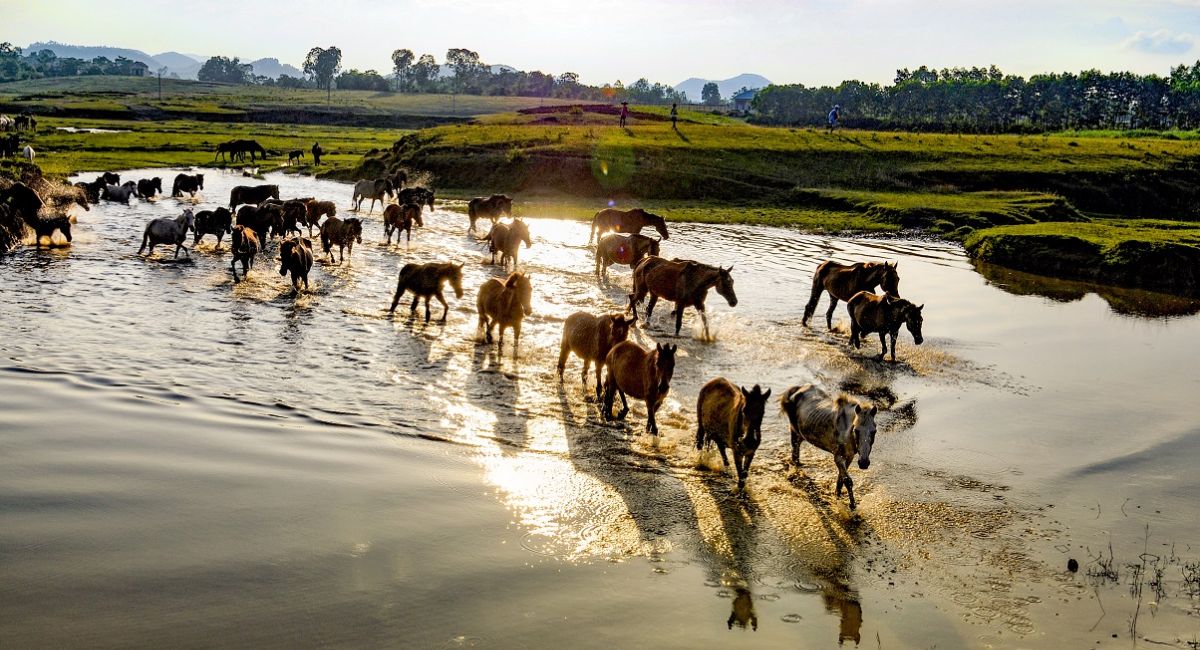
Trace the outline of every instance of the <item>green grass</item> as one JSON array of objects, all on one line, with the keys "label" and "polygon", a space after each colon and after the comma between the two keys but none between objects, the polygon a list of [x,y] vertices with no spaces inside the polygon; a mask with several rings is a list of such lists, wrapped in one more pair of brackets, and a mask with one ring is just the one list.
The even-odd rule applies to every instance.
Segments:
[{"label": "green grass", "polygon": [[970,236],[967,241],[973,244],[984,238],[1003,235],[1012,236],[1047,236],[1070,237],[1092,243],[1102,248],[1109,248],[1123,242],[1134,241],[1154,244],[1160,243],[1183,244],[1200,247],[1200,223],[1153,220],[1097,219],[1092,221],[1079,223],[1041,223],[990,228]]}]

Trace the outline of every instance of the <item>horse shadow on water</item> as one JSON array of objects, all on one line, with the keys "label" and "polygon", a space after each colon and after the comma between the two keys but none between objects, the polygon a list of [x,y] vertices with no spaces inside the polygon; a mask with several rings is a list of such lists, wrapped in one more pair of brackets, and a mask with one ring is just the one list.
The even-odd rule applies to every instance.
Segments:
[{"label": "horse shadow on water", "polygon": [[[528,409],[521,405],[521,380],[519,359],[505,358],[492,343],[485,346],[477,346],[472,350],[471,367],[468,383],[465,387],[466,399],[485,411],[491,412],[496,418],[492,436],[496,441],[517,449],[525,449],[530,438]],[[504,370],[506,362],[511,364]]]}]

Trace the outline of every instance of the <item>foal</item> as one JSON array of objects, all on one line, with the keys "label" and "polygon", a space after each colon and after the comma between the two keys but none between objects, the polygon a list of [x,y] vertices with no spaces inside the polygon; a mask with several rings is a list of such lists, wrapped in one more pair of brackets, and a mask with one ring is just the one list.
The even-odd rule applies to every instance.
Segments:
[{"label": "foal", "polygon": [[397,285],[393,300],[388,312],[393,314],[405,290],[414,293],[409,315],[414,314],[420,298],[424,297],[425,311],[425,322],[429,322],[431,316],[430,305],[430,298],[435,296],[443,306],[443,314],[439,322],[445,323],[448,315],[448,305],[443,294],[443,283],[449,281],[458,299],[463,298],[462,279],[462,271],[464,264],[440,263],[414,264],[410,263],[404,266],[399,273]]}]

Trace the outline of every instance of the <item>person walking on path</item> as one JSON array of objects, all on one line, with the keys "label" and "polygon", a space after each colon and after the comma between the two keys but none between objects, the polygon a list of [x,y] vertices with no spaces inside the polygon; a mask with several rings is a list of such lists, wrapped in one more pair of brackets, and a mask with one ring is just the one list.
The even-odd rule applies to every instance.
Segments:
[{"label": "person walking on path", "polygon": [[626,127],[627,120],[629,112],[628,107],[628,102],[621,102],[620,117],[619,122],[621,128]]},{"label": "person walking on path", "polygon": [[837,126],[840,118],[840,105],[835,105],[829,113],[827,117],[828,127],[828,133],[832,133]]},{"label": "person walking on path", "polygon": [[677,122],[678,112],[677,103],[673,103],[670,112],[670,117],[673,129],[677,130]]}]

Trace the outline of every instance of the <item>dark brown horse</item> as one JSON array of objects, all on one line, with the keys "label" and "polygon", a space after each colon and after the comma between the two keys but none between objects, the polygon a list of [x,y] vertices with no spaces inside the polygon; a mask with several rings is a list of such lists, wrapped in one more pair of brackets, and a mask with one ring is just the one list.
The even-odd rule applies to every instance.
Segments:
[{"label": "dark brown horse", "polygon": [[239,280],[235,265],[239,260],[242,265],[244,277],[248,277],[248,270],[252,268],[254,259],[259,251],[259,240],[254,230],[246,226],[240,224],[232,227],[231,246],[231,270],[236,284]]},{"label": "dark brown horse", "polygon": [[810,300],[805,307],[802,325],[806,326],[815,311],[823,290],[830,293],[831,302],[827,315],[827,327],[832,329],[832,318],[839,300],[847,301],[859,291],[873,291],[876,286],[881,286],[885,293],[899,296],[898,290],[899,278],[897,270],[898,263],[874,262],[862,262],[851,265],[845,265],[832,261],[826,261],[819,266],[814,274]]},{"label": "dark brown horse", "polygon": [[149,179],[141,179],[137,181],[136,189],[136,193],[139,197],[148,199],[162,193],[162,181],[160,177],[156,177]]},{"label": "dark brown horse", "polygon": [[403,294],[407,291],[414,293],[410,309],[410,316],[414,314],[419,300],[424,297],[425,313],[425,322],[429,322],[431,316],[430,305],[430,297],[436,297],[443,307],[443,314],[439,322],[445,323],[448,315],[448,306],[443,293],[443,284],[448,281],[454,290],[456,298],[461,299],[463,295],[462,281],[464,264],[442,263],[433,263],[419,264],[409,263],[404,266],[399,273],[397,285],[393,300],[388,312],[394,312]]},{"label": "dark brown horse", "polygon": [[239,205],[246,204],[252,204],[257,205],[269,199],[279,199],[279,189],[278,185],[268,184],[270,185],[246,186],[237,186],[232,189],[230,195],[230,201],[229,210],[235,210]]},{"label": "dark brown horse", "polygon": [[726,448],[732,449],[739,490],[744,489],[752,461],[761,441],[761,425],[767,401],[771,393],[770,388],[763,392],[757,384],[750,390],[738,387],[722,376],[708,382],[702,387],[697,400],[697,424],[696,449],[701,450],[706,442],[714,443],[720,452],[725,469],[729,467]]},{"label": "dark brown horse", "polygon": [[61,215],[50,218],[46,218],[36,217],[32,219],[26,220],[26,224],[35,231],[35,243],[40,248],[42,239],[52,240],[52,235],[55,230],[59,230],[63,235],[67,242],[71,242],[72,238],[70,217],[65,215]]},{"label": "dark brown horse", "polygon": [[192,175],[180,173],[174,179],[171,197],[181,197],[186,191],[191,197],[195,197],[196,192],[203,189],[204,174],[196,174]]},{"label": "dark brown horse", "polygon": [[99,202],[100,198],[101,190],[105,187],[106,183],[103,177],[97,177],[93,182],[75,182],[75,187],[82,189],[90,203],[95,204]]},{"label": "dark brown horse", "polygon": [[333,261],[332,247],[336,244],[339,248],[339,263],[344,262],[344,255],[347,250],[352,254],[353,243],[362,243],[362,223],[360,219],[354,218],[349,218],[343,221],[335,217],[328,217],[321,227],[320,236],[324,252],[328,255],[330,262]]},{"label": "dark brown horse", "polygon": [[386,243],[390,245],[390,239],[393,232],[397,235],[397,244],[402,231],[407,235],[406,241],[411,243],[411,234],[414,226],[423,227],[422,210],[420,206],[412,203],[407,203],[402,205],[394,204],[388,204],[383,211],[384,228],[386,237]]},{"label": "dark brown horse", "polygon": [[214,210],[206,210],[196,213],[193,227],[194,231],[194,245],[199,243],[203,236],[207,234],[213,234],[218,240],[217,248],[220,248],[223,237],[226,233],[232,233],[232,215],[230,211],[222,206]]},{"label": "dark brown horse", "polygon": [[595,316],[582,311],[569,315],[564,324],[557,369],[561,381],[569,354],[573,352],[580,357],[583,362],[581,380],[586,391],[588,368],[594,362],[596,381],[595,393],[597,401],[601,400],[602,388],[601,375],[608,353],[614,345],[626,340],[630,328],[636,320],[635,316],[627,319],[623,314],[618,313]]},{"label": "dark brown horse", "polygon": [[639,233],[645,226],[653,226],[664,240],[669,238],[665,220],[660,216],[648,212],[640,208],[624,211],[611,208],[607,208],[596,213],[592,220],[588,243],[592,242],[595,237],[601,236],[606,232],[611,231],[619,233]]},{"label": "dark brown horse", "polygon": [[[677,346],[670,344],[657,344],[654,351],[648,351],[631,341],[623,341],[612,348],[606,358],[607,374],[605,382],[603,413],[606,420],[623,419],[629,412],[627,396],[644,400],[648,410],[647,432],[653,435],[659,434],[655,416],[668,394],[674,371]],[[622,411],[614,416],[612,412],[614,397],[619,392],[622,402]]]},{"label": "dark brown horse", "polygon": [[661,240],[634,233],[627,236],[616,234],[611,234],[601,239],[597,245],[595,255],[595,273],[603,278],[607,277],[608,266],[615,264],[621,264],[635,268],[642,259],[649,255],[659,256]]},{"label": "dark brown horse", "polygon": [[495,194],[488,198],[476,197],[470,200],[468,205],[469,227],[468,232],[475,232],[477,220],[483,218],[489,219],[494,226],[503,215],[512,215],[512,199],[506,195],[500,194]]},{"label": "dark brown horse", "polygon": [[279,272],[281,276],[285,276],[290,272],[292,276],[292,282],[295,293],[299,293],[301,280],[306,291],[309,287],[308,276],[313,264],[312,241],[299,236],[286,239],[280,244],[280,254],[281,266]]},{"label": "dark brown horse", "polygon": [[265,203],[258,205],[245,205],[237,211],[237,224],[245,226],[253,230],[259,239],[259,251],[271,232],[281,232],[283,227],[283,215],[281,206]]},{"label": "dark brown horse", "polygon": [[509,224],[495,224],[486,237],[491,255],[491,263],[496,264],[496,254],[500,253],[500,263],[506,268],[509,260],[511,260],[515,271],[518,264],[519,243],[524,242],[527,249],[531,246],[531,236],[527,224],[520,219],[516,219]]},{"label": "dark brown horse", "polygon": [[400,204],[409,203],[414,203],[420,206],[428,206],[432,212],[434,205],[435,195],[434,191],[423,187],[418,186],[403,189],[398,192],[397,199]]},{"label": "dark brown horse", "polygon": [[728,268],[715,267],[688,260],[668,260],[655,256],[645,258],[635,269],[633,276],[634,291],[629,297],[631,309],[636,317],[636,308],[646,296],[650,296],[645,321],[649,322],[654,306],[659,298],[675,302],[675,308],[672,313],[676,316],[675,335],[678,336],[681,329],[683,312],[686,307],[695,307],[702,317],[704,336],[707,340],[710,336],[705,307],[705,301],[709,288],[715,287],[718,294],[725,298],[731,307],[736,306],[738,301],[734,289],[734,283],[731,273],[732,266]]},{"label": "dark brown horse", "polygon": [[896,341],[901,325],[906,326],[914,338],[914,342],[920,346],[923,342],[922,330],[923,320],[922,312],[924,304],[917,306],[907,300],[890,295],[878,296],[868,291],[860,291],[848,301],[847,306],[851,322],[851,343],[857,350],[860,346],[860,335],[878,332],[882,346],[882,350],[877,359],[882,361],[888,350],[887,336],[891,337],[890,357],[892,362],[896,361],[895,350]]}]

